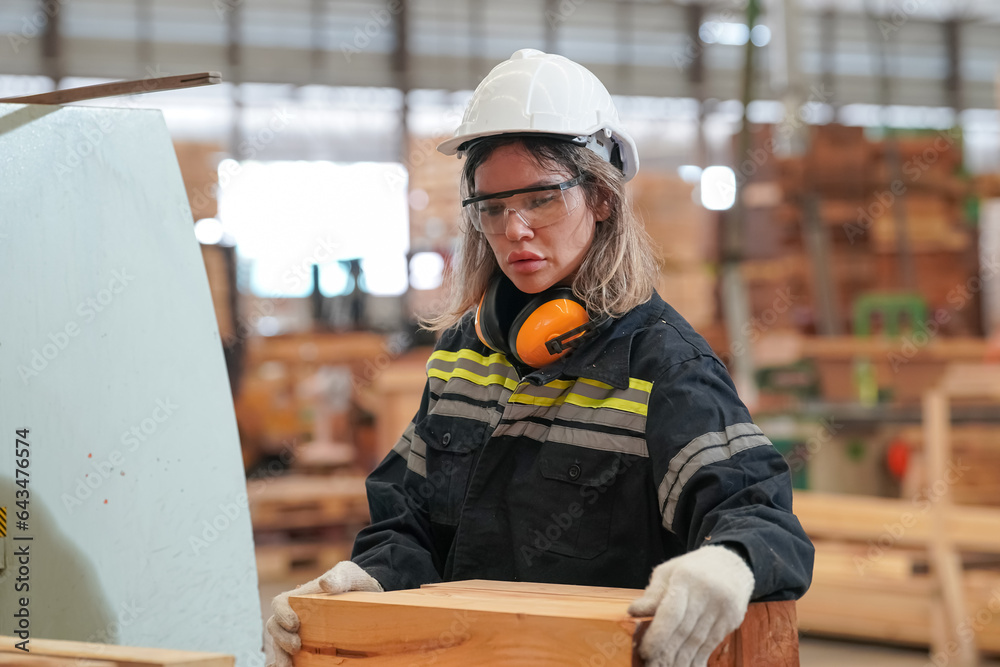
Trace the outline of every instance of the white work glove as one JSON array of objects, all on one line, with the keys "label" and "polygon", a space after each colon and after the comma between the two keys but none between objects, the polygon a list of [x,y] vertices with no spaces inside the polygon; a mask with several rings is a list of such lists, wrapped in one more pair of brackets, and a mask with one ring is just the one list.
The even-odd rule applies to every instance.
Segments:
[{"label": "white work glove", "polygon": [[322,593],[338,594],[353,591],[383,592],[382,585],[352,561],[342,561],[321,576],[297,587],[293,590],[279,594],[272,601],[273,614],[266,623],[266,628],[270,637],[266,647],[266,667],[292,667],[291,655],[297,653],[301,648],[301,641],[298,632],[300,624],[298,617],[288,604],[289,596]]},{"label": "white work glove", "polygon": [[699,548],[661,564],[654,569],[644,594],[630,605],[628,612],[634,616],[654,616],[640,644],[639,652],[647,667],[706,667],[708,658],[727,635],[739,627],[745,615],[755,584],[753,573],[740,555],[724,546],[711,545]]}]

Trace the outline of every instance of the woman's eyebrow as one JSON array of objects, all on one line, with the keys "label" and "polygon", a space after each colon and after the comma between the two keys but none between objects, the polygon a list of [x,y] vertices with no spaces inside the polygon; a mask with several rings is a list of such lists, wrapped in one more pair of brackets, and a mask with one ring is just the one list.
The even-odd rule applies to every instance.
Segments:
[{"label": "woman's eyebrow", "polygon": [[563,182],[568,179],[561,176],[547,182],[546,177],[542,177],[542,179],[520,187],[507,190],[498,191],[490,193],[485,193],[475,189],[470,196],[470,198],[480,197],[486,194],[494,194],[503,192],[507,192],[546,185],[555,185]]}]

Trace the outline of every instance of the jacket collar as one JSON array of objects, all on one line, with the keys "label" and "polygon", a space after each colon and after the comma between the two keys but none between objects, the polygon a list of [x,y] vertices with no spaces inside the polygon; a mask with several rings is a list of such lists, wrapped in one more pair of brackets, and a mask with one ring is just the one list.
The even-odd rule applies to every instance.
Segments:
[{"label": "jacket collar", "polygon": [[608,320],[598,326],[596,335],[581,347],[546,367],[530,372],[524,379],[535,384],[544,384],[560,377],[583,377],[600,381],[619,389],[629,388],[630,355],[632,340],[635,334],[647,328],[661,316],[666,304],[655,291],[650,299],[619,318]]}]

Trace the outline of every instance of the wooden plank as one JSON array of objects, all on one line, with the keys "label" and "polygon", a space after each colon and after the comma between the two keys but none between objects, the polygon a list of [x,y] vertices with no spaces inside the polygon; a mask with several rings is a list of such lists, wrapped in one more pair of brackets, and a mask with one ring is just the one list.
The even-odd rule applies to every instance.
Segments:
[{"label": "wooden plank", "polygon": [[33,95],[0,99],[0,103],[15,103],[61,105],[87,100],[132,94],[190,88],[221,83],[221,74],[217,72],[204,72],[191,74],[115,82],[55,91]]},{"label": "wooden plank", "polygon": [[[858,572],[830,571],[823,566],[823,561],[817,559],[810,590],[796,603],[800,630],[804,634],[864,639],[918,647],[929,647],[934,633],[933,615],[938,608],[933,601],[934,582],[929,575],[914,576],[906,580],[894,580]],[[968,625],[975,634],[975,641],[980,650],[1000,654],[1000,612],[1000,573],[983,571],[965,573],[963,585]]]},{"label": "wooden plank", "polygon": [[[809,536],[814,537],[866,542],[873,541],[877,547],[881,541],[889,545],[924,546],[930,542],[931,530],[929,517],[930,501],[918,500],[904,500],[795,490],[794,511]],[[1000,508],[963,506],[945,513],[945,525],[949,538],[959,549],[1000,554]]]},{"label": "wooden plank", "polygon": [[33,667],[118,667],[118,662],[100,661],[72,658],[59,658],[36,656],[18,651],[19,655],[12,653],[0,653],[0,666]]},{"label": "wooden plank", "polygon": [[[31,638],[29,646],[31,654],[35,656],[102,660],[115,663],[120,667],[233,667],[235,663],[235,656],[218,653],[196,652],[168,649],[120,646],[110,644]],[[0,654],[7,653],[23,655],[23,652],[15,648],[15,644],[20,640],[14,637],[0,636]]]},{"label": "wooden plank", "polygon": [[[377,667],[475,665],[489,667],[604,665],[608,667],[641,665],[634,648],[651,619],[630,617],[626,609],[642,590],[476,580],[428,585],[419,589],[381,593],[354,592],[335,596],[321,595],[292,596],[289,603],[303,621],[300,633],[303,649],[293,660],[296,667],[356,666]],[[742,627],[725,639],[709,660],[710,667],[746,667],[766,664],[772,667],[798,666],[795,602],[752,603]]]},{"label": "wooden plank", "polygon": [[422,585],[421,589],[432,589],[443,588],[451,590],[524,593],[530,595],[564,596],[622,600],[630,603],[641,595],[642,590],[636,589],[540,583],[530,582],[518,582],[483,580],[465,580]]}]

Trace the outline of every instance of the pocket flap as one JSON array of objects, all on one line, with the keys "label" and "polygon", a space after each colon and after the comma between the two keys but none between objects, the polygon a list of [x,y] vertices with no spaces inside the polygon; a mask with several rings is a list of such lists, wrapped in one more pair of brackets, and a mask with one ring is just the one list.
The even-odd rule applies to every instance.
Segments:
[{"label": "pocket flap", "polygon": [[545,444],[539,454],[539,469],[543,477],[584,486],[595,486],[607,484],[614,480],[621,466],[621,453],[598,450],[566,444],[549,442]]},{"label": "pocket flap", "polygon": [[458,454],[466,454],[480,447],[484,439],[486,426],[483,422],[472,419],[431,414],[415,426],[415,432],[431,449]]}]

